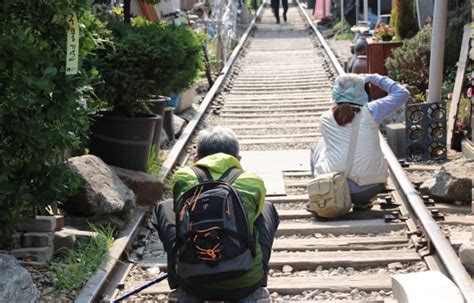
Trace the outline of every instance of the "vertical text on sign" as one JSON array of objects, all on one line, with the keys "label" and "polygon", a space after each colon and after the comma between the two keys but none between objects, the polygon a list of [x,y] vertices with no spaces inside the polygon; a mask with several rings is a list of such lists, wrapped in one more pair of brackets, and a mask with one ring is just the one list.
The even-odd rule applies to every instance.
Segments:
[{"label": "vertical text on sign", "polygon": [[75,13],[68,16],[66,20],[67,20],[67,49],[66,58],[67,56],[66,63],[66,75],[72,75],[78,73],[78,66],[79,44],[79,29],[77,17]]}]

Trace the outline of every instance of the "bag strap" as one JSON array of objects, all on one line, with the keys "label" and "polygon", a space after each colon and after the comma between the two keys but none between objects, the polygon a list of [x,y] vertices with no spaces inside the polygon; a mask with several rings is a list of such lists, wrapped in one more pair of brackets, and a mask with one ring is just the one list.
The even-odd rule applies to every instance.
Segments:
[{"label": "bag strap", "polygon": [[352,170],[352,168],[357,141],[357,136],[359,129],[359,128],[361,121],[361,117],[362,113],[358,114],[356,114],[354,119],[353,120],[353,126],[351,135],[351,139],[348,152],[346,163],[346,167],[344,175],[345,178],[347,178]]},{"label": "bag strap", "polygon": [[223,181],[229,184],[232,184],[243,172],[242,170],[235,167],[231,167],[218,179],[221,181]]},{"label": "bag strap", "polygon": [[[225,171],[222,175],[218,180],[218,181],[222,181],[231,184],[244,172],[236,167],[232,167]],[[198,179],[199,182],[203,182],[213,180],[212,176],[207,168],[195,166],[191,166],[191,168],[196,175]]]},{"label": "bag strap", "polygon": [[200,183],[211,180],[213,180],[212,176],[211,175],[207,169],[203,167],[194,166],[190,166],[190,167],[196,175]]}]

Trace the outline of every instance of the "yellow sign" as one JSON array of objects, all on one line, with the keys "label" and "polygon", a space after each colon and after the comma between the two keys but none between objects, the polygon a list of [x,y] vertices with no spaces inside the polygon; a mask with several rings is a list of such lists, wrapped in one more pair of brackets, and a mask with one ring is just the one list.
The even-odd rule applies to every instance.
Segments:
[{"label": "yellow sign", "polygon": [[78,73],[78,67],[79,45],[79,27],[77,17],[75,13],[74,13],[66,18],[68,26],[67,31],[67,44],[66,75],[72,75]]}]

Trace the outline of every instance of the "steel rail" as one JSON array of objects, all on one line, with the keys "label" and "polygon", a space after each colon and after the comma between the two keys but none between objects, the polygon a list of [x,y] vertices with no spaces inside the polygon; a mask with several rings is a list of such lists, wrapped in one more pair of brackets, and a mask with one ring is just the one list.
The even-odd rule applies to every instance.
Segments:
[{"label": "steel rail", "polygon": [[171,171],[197,126],[209,106],[215,95],[218,91],[229,73],[242,48],[255,24],[258,17],[261,13],[263,8],[263,3],[256,13],[252,21],[236,47],[227,61],[222,70],[209,91],[206,95],[197,112],[189,122],[185,128],[177,141],[172,148],[161,168],[160,173],[159,181],[163,183]]},{"label": "steel rail", "polygon": [[[425,206],[423,201],[414,187],[391,149],[380,132],[379,133],[382,151],[387,159],[389,168],[395,177],[394,180],[399,186],[402,192],[426,233],[431,240],[435,248],[437,253],[445,266],[454,283],[458,286],[467,303],[474,303],[474,286],[471,278],[457,256],[449,242]],[[345,72],[322,35],[304,9],[299,1],[297,1],[298,5],[328,56],[331,62],[338,74],[344,74]]]},{"label": "steel rail", "polygon": [[99,267],[78,294],[74,301],[74,302],[79,303],[98,302],[102,291],[107,285],[123,253],[133,242],[140,226],[145,217],[146,210],[140,207],[135,213],[127,227],[119,233],[111,248],[109,249]]}]

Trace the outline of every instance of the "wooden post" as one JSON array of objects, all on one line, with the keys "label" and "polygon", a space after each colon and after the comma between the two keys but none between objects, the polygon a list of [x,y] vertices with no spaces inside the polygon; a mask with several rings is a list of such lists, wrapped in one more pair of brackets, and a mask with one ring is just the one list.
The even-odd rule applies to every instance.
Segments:
[{"label": "wooden post", "polygon": [[434,12],[432,33],[431,46],[430,66],[429,71],[429,93],[430,91],[428,102],[432,103],[441,101],[441,87],[443,75],[443,64],[445,40],[445,35],[447,15],[447,0],[435,0],[435,8]]},{"label": "wooden post", "polygon": [[464,31],[461,49],[458,64],[454,88],[449,112],[449,116],[447,118],[447,145],[450,149],[452,145],[452,140],[454,128],[456,123],[457,114],[460,100],[462,92],[462,86],[465,75],[466,66],[467,66],[469,46],[470,42],[471,30],[470,23],[464,26]]}]

